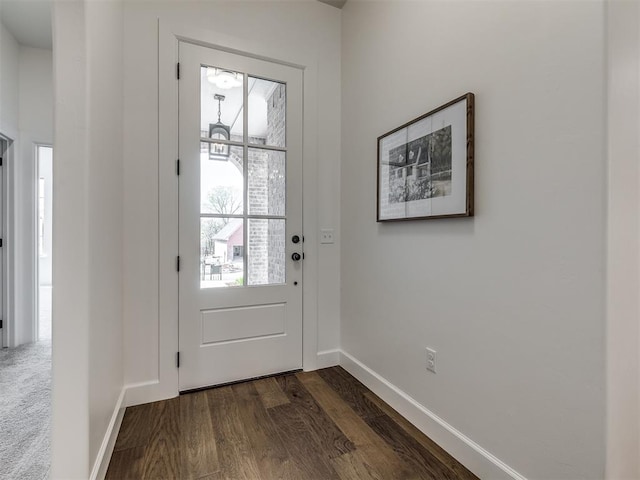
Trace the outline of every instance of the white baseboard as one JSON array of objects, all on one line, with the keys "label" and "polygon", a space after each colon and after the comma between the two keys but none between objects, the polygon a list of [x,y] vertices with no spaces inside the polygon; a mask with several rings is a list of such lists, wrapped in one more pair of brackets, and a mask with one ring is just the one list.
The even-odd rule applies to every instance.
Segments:
[{"label": "white baseboard", "polygon": [[179,395],[177,384],[175,385],[165,382],[164,384],[157,380],[143,382],[125,385],[126,392],[124,402],[124,406],[126,407],[154,402],[174,398]]},{"label": "white baseboard", "polygon": [[129,384],[125,386],[125,392],[124,405],[127,407],[147,403],[149,403],[158,399],[156,394],[160,383],[155,379],[154,381],[135,383],[137,384]]},{"label": "white baseboard", "polygon": [[398,412],[455,458],[479,478],[496,480],[500,479],[517,480],[527,480],[523,476],[432,412],[387,380],[349,354],[340,350],[340,365]]},{"label": "white baseboard", "polygon": [[329,350],[321,351],[317,353],[317,369],[320,369],[335,366],[340,364],[340,353],[341,353],[339,349],[335,349],[333,350]]},{"label": "white baseboard", "polygon": [[124,400],[126,388],[123,388],[116,403],[111,419],[99,450],[90,475],[90,480],[103,480],[106,475],[108,467],[125,411]]}]

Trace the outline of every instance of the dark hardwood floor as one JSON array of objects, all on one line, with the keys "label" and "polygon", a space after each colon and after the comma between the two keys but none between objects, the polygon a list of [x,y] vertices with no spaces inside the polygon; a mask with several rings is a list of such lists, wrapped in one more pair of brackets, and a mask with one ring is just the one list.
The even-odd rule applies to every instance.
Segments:
[{"label": "dark hardwood floor", "polygon": [[127,408],[107,473],[106,479],[220,479],[237,480],[277,479],[308,480],[341,479],[345,480],[476,479],[469,471],[339,366],[313,372],[287,375],[221,387],[183,395],[175,399]]}]

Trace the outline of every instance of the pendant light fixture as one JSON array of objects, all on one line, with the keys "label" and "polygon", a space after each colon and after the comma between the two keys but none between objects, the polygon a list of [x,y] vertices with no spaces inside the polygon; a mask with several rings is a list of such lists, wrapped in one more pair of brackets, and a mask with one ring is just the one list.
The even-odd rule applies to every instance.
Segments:
[{"label": "pendant light fixture", "polygon": [[[218,121],[214,124],[209,124],[209,138],[216,140],[221,140],[230,141],[230,127],[221,122],[221,102],[225,100],[225,95],[215,94],[213,99],[218,101]],[[209,160],[227,160],[229,156],[229,145],[222,143],[209,143]]]}]

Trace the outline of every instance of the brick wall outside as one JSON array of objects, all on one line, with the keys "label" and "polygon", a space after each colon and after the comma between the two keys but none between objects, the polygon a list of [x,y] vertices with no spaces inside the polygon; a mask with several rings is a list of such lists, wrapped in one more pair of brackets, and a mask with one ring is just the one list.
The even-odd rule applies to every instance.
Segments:
[{"label": "brick wall outside", "polygon": [[[268,227],[269,257],[268,275],[269,283],[285,283],[286,274],[286,230],[285,221],[277,220],[270,220]],[[269,198],[268,199],[269,211],[270,215],[285,215],[286,191],[286,179],[285,175],[286,163],[286,154],[282,152],[273,152],[269,152],[268,171]],[[286,86],[282,84],[276,88],[271,96],[267,101],[268,106],[267,113],[268,126],[267,133],[267,144],[285,146],[286,122]]]},{"label": "brick wall outside", "polygon": [[[286,260],[285,256],[286,234],[285,221],[272,219],[273,220],[249,220],[248,231],[248,285],[279,283],[285,283]],[[249,214],[285,216],[285,153],[250,149],[248,161],[248,180]],[[267,101],[267,145],[284,145],[285,129],[286,89],[285,85],[279,85]]]},{"label": "brick wall outside", "polygon": [[[248,274],[247,284],[252,285],[264,284],[268,283],[268,260],[269,256],[268,233],[265,220],[248,219],[248,249],[247,256],[248,266],[247,270]],[[249,149],[248,168],[248,190],[249,214],[260,215],[268,215],[268,185],[267,181],[268,171],[268,156],[264,150]]]}]

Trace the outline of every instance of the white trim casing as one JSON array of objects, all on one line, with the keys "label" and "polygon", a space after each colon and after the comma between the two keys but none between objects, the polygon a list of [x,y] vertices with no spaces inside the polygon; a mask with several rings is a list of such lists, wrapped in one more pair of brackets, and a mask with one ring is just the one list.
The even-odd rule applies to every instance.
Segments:
[{"label": "white trim casing", "polygon": [[305,371],[316,370],[318,363],[318,295],[317,192],[318,105],[317,62],[315,58],[301,58],[293,51],[194,27],[186,23],[162,21],[158,20],[158,145],[159,149],[158,160],[159,250],[158,317],[158,378],[127,386],[125,405],[132,405],[171,398],[178,394],[178,371],[174,357],[178,349],[178,278],[175,266],[179,249],[178,240],[178,182],[175,167],[178,156],[178,81],[176,77],[176,65],[178,61],[178,40],[278,63],[303,68],[303,225],[305,261],[303,287],[303,367]]},{"label": "white trim casing", "polygon": [[13,202],[13,184],[10,180],[12,173],[12,167],[14,156],[14,141],[8,137],[2,136],[7,145],[7,149],[3,158],[2,173],[2,212],[0,213],[2,221],[2,230],[3,246],[0,252],[2,259],[2,288],[0,293],[2,296],[2,309],[0,316],[3,320],[2,336],[0,338],[0,348],[12,346],[13,328],[11,319],[14,319],[13,306],[13,286],[15,283],[15,277],[13,271],[13,239],[12,232],[14,231],[13,220],[14,216],[10,206]]},{"label": "white trim casing", "polygon": [[518,480],[527,480],[520,474],[428,409],[380,375],[346,352],[340,350],[340,365],[431,439],[481,479],[499,480],[503,479]]}]

